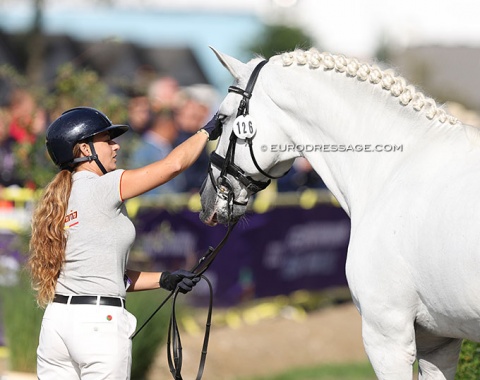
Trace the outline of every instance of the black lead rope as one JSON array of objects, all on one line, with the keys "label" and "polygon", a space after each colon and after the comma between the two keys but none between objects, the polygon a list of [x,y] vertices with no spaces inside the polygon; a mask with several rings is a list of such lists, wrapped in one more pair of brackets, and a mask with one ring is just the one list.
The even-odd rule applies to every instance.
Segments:
[{"label": "black lead rope", "polygon": [[[167,358],[170,371],[175,380],[183,380],[181,373],[183,359],[180,335],[176,318],[175,305],[177,296],[179,292],[177,288],[175,293],[172,305],[172,312],[169,325],[167,345]],[[209,294],[210,298],[203,342],[201,354],[196,380],[200,380],[202,378],[206,361],[207,352],[210,332],[213,306],[213,289],[211,283],[206,276],[200,276],[207,282],[209,289]]]},{"label": "black lead rope", "polygon": [[[176,302],[179,291],[178,287],[170,293],[136,332],[132,336],[133,340],[154,316],[166,303],[173,295],[172,310],[169,326],[167,344],[167,357],[170,371],[175,380],[183,380],[181,373],[183,359],[181,341],[176,316]],[[211,283],[203,273],[207,270],[227,241],[229,236],[236,224],[237,223],[229,224],[228,229],[225,235],[218,245],[214,248],[210,247],[205,254],[192,269],[191,272],[195,273],[196,277],[200,277],[206,281],[208,285],[210,298],[209,303],[204,337],[202,351],[196,380],[200,380],[202,378],[206,360],[210,331],[213,306],[213,291]]]},{"label": "black lead rope", "polygon": [[[210,331],[213,306],[213,290],[210,281],[203,274],[210,266],[226,242],[236,223],[229,225],[227,232],[222,240],[214,250],[211,246],[206,254],[200,259],[198,263],[191,271],[199,276],[207,282],[209,289],[209,304],[207,317],[205,327],[205,331],[201,355],[196,380],[200,380],[202,378],[206,360]],[[167,343],[167,357],[170,371],[175,380],[183,380],[181,373],[183,358],[181,341],[176,316],[176,301],[179,291],[178,287],[174,292],[174,298],[172,304],[172,310],[169,327]]]},{"label": "black lead rope", "polygon": [[[175,380],[183,380],[181,373],[183,359],[181,342],[176,315],[176,302],[179,291],[178,287],[172,291],[140,328],[133,334],[132,339],[136,336],[170,298],[173,296],[172,309],[169,326],[167,344],[167,357],[170,371]],[[215,249],[209,247],[208,251],[191,271],[198,277],[204,278],[209,286],[210,298],[201,357],[197,374],[196,380],[200,380],[203,374],[206,359],[211,323],[213,304],[213,292],[211,282],[202,274],[206,271],[226,242],[236,223],[229,224],[227,232],[222,240]],[[227,173],[231,172],[233,168],[236,141],[237,139],[236,135],[232,132],[226,154],[224,159],[219,156],[212,156],[220,170],[219,180],[218,185],[224,187],[227,194],[226,198],[228,210],[228,220],[231,220],[233,209],[235,203],[233,189],[226,177]],[[245,90],[243,90],[235,86],[229,87],[229,92],[239,93],[242,97],[237,113],[237,117],[241,115],[247,115],[249,112],[249,102],[255,84],[261,69],[268,63],[268,60],[263,60],[254,69],[250,77]],[[270,182],[260,183],[243,176],[242,179],[245,186],[254,186],[255,192],[264,189]],[[218,187],[213,179],[213,175],[209,168],[209,176],[218,194]],[[235,173],[237,177],[244,172],[235,168]],[[257,167],[258,168],[257,160],[254,160]],[[251,150],[251,142],[249,142]],[[244,183],[246,179],[248,182]]]}]

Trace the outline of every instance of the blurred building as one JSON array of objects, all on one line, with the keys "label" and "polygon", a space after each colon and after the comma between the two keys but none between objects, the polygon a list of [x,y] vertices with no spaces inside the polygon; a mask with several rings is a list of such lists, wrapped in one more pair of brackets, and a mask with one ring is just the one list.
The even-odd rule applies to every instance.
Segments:
[{"label": "blurred building", "polygon": [[[47,59],[44,70],[47,77],[52,77],[60,62],[73,62],[91,65],[95,69],[99,68],[101,73],[108,71],[107,76],[132,75],[136,65],[149,65],[163,74],[168,74],[176,77],[182,86],[198,83],[208,83],[223,91],[231,82],[231,76],[220,64],[209,46],[241,59],[249,59],[244,48],[261,30],[263,23],[258,17],[250,12],[233,12],[206,10],[196,12],[187,10],[135,9],[124,9],[120,7],[112,7],[105,2],[93,7],[72,7],[69,3],[62,7],[45,7],[42,14],[41,28],[46,38],[44,49]],[[25,60],[26,50],[18,48],[28,30],[32,28],[32,9],[17,10],[5,8],[5,13],[0,9],[0,63],[10,63],[17,68],[20,63],[19,58]]]},{"label": "blurred building", "polygon": [[[111,85],[113,89],[122,89],[127,83],[132,82],[139,71],[146,72],[150,71],[152,76],[159,75],[173,75],[181,85],[187,85],[201,83],[209,83],[204,70],[201,66],[192,50],[187,46],[169,46],[149,47],[129,42],[118,42],[114,40],[96,41],[82,41],[67,35],[46,35],[44,39],[45,56],[42,68],[42,77],[44,82],[48,84],[52,82],[56,76],[59,67],[69,62],[77,67],[87,67],[95,71]],[[17,45],[18,35],[14,34],[10,35],[4,33],[0,35],[0,64],[6,63],[18,69],[22,69],[21,57]]]},{"label": "blurred building", "polygon": [[417,46],[389,53],[390,63],[407,79],[412,83],[418,86],[427,94],[441,102],[452,101],[459,103],[472,110],[480,112],[480,76],[478,72],[480,65],[480,48],[461,46]]}]

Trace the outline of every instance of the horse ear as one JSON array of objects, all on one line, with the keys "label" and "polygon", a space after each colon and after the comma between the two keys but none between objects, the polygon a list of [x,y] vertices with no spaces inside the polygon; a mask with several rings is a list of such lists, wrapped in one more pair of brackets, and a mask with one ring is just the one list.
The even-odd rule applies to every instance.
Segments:
[{"label": "horse ear", "polygon": [[212,47],[210,45],[210,48],[215,54],[224,67],[228,70],[235,79],[239,80],[243,77],[247,76],[249,74],[247,65],[244,63],[232,57],[225,54],[221,53]]}]

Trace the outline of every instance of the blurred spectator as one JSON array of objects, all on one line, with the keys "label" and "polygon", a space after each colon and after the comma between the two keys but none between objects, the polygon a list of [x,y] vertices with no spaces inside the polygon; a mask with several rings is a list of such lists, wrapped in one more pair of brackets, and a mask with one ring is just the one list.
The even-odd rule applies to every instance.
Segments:
[{"label": "blurred spectator", "polygon": [[15,140],[9,135],[10,115],[6,109],[0,109],[0,188],[15,185],[22,186],[22,181],[17,176],[17,167],[14,151]]},{"label": "blurred spectator", "polygon": [[[130,165],[131,169],[145,166],[155,161],[163,159],[172,151],[174,142],[177,137],[178,133],[176,129],[172,112],[166,110],[154,114],[152,118],[152,126],[142,135],[140,143],[138,147],[132,156]],[[182,191],[184,178],[183,173],[163,185],[156,188],[143,195],[145,196],[154,196],[167,193],[177,193]]]},{"label": "blurred spectator", "polygon": [[143,134],[147,130],[150,125],[151,121],[151,110],[148,98],[144,95],[139,94],[129,98],[128,105],[128,118],[127,122],[131,129],[139,135]]},{"label": "blurred spectator", "polygon": [[122,149],[118,163],[120,167],[130,169],[141,154],[136,152],[145,144],[143,136],[152,126],[154,118],[164,111],[171,114],[176,104],[178,97],[178,83],[174,78],[167,76],[157,77],[150,68],[142,68],[136,75],[135,83],[127,93],[129,97],[128,106],[128,118],[125,123],[131,128],[117,140]]},{"label": "blurred spectator", "polygon": [[148,94],[149,88],[156,82],[157,75],[154,69],[147,65],[143,65],[136,70],[133,81],[129,86],[127,91],[128,101],[128,118],[127,123],[133,131],[140,135],[144,133],[149,128],[151,121],[152,108],[150,104],[150,100]]},{"label": "blurred spectator", "polygon": [[[8,111],[9,116],[8,129],[8,135],[13,141],[13,153],[15,172],[13,181],[17,184],[25,187],[34,188],[38,187],[43,181],[44,176],[51,166],[49,165],[45,154],[44,139],[47,123],[47,112],[37,104],[36,100],[31,92],[23,88],[16,88],[11,91],[9,98]],[[10,144],[8,141],[3,144]]]},{"label": "blurred spectator", "polygon": [[326,189],[326,186],[321,178],[313,169],[310,163],[304,157],[298,157],[295,161],[290,170],[286,175],[277,180],[277,189],[279,192],[302,191],[307,188],[322,189]]},{"label": "blurred spectator", "polygon": [[128,169],[131,162],[134,152],[136,152],[141,144],[142,136],[151,126],[152,118],[152,114],[149,101],[147,96],[135,92],[128,100],[128,118],[125,123],[130,127],[126,133],[117,138],[117,142],[121,145],[122,149],[118,162],[119,166]]},{"label": "blurred spectator", "polygon": [[[217,93],[210,85],[198,84],[185,88],[181,93],[181,102],[175,116],[175,120],[179,134],[175,143],[175,146],[183,142],[205,125],[212,116],[212,110],[217,102]],[[185,176],[185,183],[184,192],[195,192],[199,190],[204,179],[207,174],[209,162],[209,155],[206,149],[194,164],[184,172]]]},{"label": "blurred spectator", "polygon": [[34,119],[36,113],[37,105],[32,94],[24,89],[14,89],[11,94],[9,107],[11,118],[9,128],[9,135],[16,141],[22,143],[27,142],[32,144],[35,140],[35,134],[32,130]]},{"label": "blurred spectator", "polygon": [[175,78],[168,76],[163,76],[153,81],[150,85],[148,89],[148,98],[150,102],[150,106],[153,112],[159,112],[166,109],[167,110],[173,111],[177,108],[177,104],[179,99],[179,86],[177,81]]},{"label": "blurred spectator", "polygon": [[15,152],[15,156],[17,161],[18,174],[22,179],[24,187],[33,189],[45,186],[50,180],[52,171],[54,167],[51,163],[45,151],[45,135],[48,124],[48,115],[46,110],[37,106],[31,118],[30,123],[27,128],[29,138],[23,141],[17,141]]}]

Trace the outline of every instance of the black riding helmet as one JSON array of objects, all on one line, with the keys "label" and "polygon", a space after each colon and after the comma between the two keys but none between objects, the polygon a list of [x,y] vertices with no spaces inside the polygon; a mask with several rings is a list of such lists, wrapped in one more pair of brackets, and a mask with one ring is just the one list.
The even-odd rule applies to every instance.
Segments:
[{"label": "black riding helmet", "polygon": [[[114,125],[105,114],[93,108],[87,107],[78,107],[66,111],[49,126],[46,133],[46,146],[49,154],[52,160],[61,170],[66,169],[72,171],[76,163],[87,161],[95,161],[105,175],[106,171],[99,160],[93,145],[93,136],[108,131],[112,139],[116,138],[126,132],[130,128],[126,125]],[[82,140],[86,140],[90,146],[91,152],[91,156],[78,158],[74,157],[73,150],[74,146]]]}]

